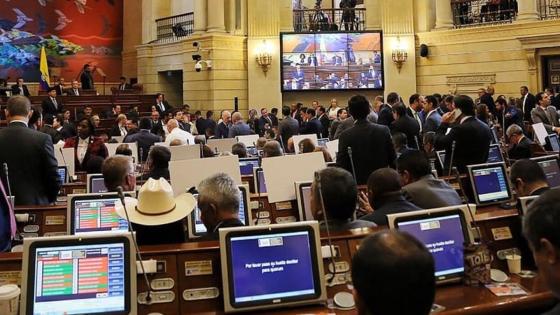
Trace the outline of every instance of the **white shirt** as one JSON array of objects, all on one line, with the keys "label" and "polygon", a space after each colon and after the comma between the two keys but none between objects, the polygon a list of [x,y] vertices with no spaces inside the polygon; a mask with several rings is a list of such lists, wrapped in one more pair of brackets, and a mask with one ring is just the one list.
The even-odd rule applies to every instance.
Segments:
[{"label": "white shirt", "polygon": [[340,107],[336,106],[338,107],[333,108],[328,110],[328,115],[329,119],[334,120],[332,119],[336,119],[338,111],[340,110]]},{"label": "white shirt", "polygon": [[195,140],[193,135],[192,134],[177,127],[172,130],[167,136],[165,141],[166,145],[170,145],[171,142],[176,139],[179,139],[183,145],[187,144],[191,145],[195,144]]},{"label": "white shirt", "polygon": [[77,89],[73,89],[75,95],[78,96],[79,96],[79,90]]},{"label": "white shirt", "polygon": [[121,136],[124,137],[127,135],[127,131],[125,127],[120,125],[119,124],[119,128]]},{"label": "white shirt", "polygon": [[83,161],[87,152],[88,147],[89,143],[90,137],[89,137],[85,139],[81,139],[79,136],[78,139],[77,156],[80,163],[80,165]]}]

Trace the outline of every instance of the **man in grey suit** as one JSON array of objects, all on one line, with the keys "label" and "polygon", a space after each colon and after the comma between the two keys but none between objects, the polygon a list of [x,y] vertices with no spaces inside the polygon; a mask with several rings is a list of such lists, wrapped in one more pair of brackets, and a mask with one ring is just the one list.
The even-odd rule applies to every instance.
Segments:
[{"label": "man in grey suit", "polygon": [[410,150],[400,155],[396,162],[398,171],[401,176],[403,186],[403,190],[407,199],[422,209],[427,209],[458,205],[463,203],[456,191],[444,181],[436,178],[432,175],[428,159],[420,151]]},{"label": "man in grey suit", "polygon": [[29,99],[24,96],[14,96],[9,99],[7,105],[7,119],[9,123],[8,127],[0,130],[0,165],[6,163],[9,168],[9,180],[3,172],[1,178],[6,188],[9,181],[12,193],[15,197],[15,205],[47,205],[56,201],[60,186],[57,169],[57,162],[54,152],[53,144],[50,136],[27,127],[29,114],[31,107]]},{"label": "man in grey suit", "polygon": [[441,116],[438,111],[438,104],[437,99],[431,95],[426,97],[426,102],[424,107],[425,119],[424,124],[422,130],[423,133],[432,132],[436,132],[439,127],[441,123]]},{"label": "man in grey suit", "polygon": [[252,131],[249,125],[244,122],[242,114],[239,112],[235,112],[232,116],[232,125],[229,129],[228,139],[229,138],[234,138],[238,136],[249,135],[255,134],[254,133],[254,131]]},{"label": "man in grey suit", "polygon": [[278,128],[278,132],[284,148],[287,146],[288,140],[290,138],[294,135],[298,135],[299,129],[299,122],[291,116],[291,109],[287,106],[283,106],[282,109],[283,119],[279,123]]},{"label": "man in grey suit", "polygon": [[541,92],[536,95],[537,106],[531,111],[531,118],[534,124],[543,123],[545,128],[548,133],[560,133],[560,124],[558,120],[558,114],[553,106],[549,106],[550,104],[550,100],[549,95],[543,92]]}]

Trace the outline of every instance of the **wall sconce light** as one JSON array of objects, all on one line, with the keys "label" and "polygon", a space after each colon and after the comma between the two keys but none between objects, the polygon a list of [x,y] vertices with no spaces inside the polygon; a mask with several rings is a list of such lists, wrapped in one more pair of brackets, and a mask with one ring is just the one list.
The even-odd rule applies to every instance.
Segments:
[{"label": "wall sconce light", "polygon": [[397,68],[399,73],[403,65],[407,60],[408,56],[407,52],[403,43],[401,42],[399,37],[397,37],[396,41],[392,50],[392,60],[394,64],[395,64]]},{"label": "wall sconce light", "polygon": [[256,60],[258,64],[261,68],[266,77],[266,75],[268,70],[272,63],[272,48],[270,44],[265,41],[267,40],[263,40],[262,44],[257,48]]}]

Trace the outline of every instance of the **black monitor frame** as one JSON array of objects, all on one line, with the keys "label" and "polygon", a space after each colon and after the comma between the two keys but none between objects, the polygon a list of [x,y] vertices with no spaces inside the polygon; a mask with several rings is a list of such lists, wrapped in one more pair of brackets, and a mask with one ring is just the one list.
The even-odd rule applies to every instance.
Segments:
[{"label": "black monitor frame", "polygon": [[57,175],[58,173],[61,169],[63,169],[65,174],[65,178],[63,182],[60,184],[65,184],[69,182],[69,177],[68,168],[65,166],[58,166],[57,169]]},{"label": "black monitor frame", "polygon": [[[507,202],[511,201],[513,199],[513,195],[509,178],[508,174],[506,170],[505,162],[498,162],[494,163],[490,163],[474,165],[467,165],[468,175],[470,180],[475,201],[477,206],[482,206]],[[508,197],[506,198],[494,199],[487,201],[480,201],[475,182],[473,172],[482,169],[493,168],[495,167],[500,167],[502,171],[505,178],[506,186]]]},{"label": "black monitor frame", "polygon": [[[560,170],[560,160],[558,155],[545,155],[547,156],[535,157],[530,159],[536,162],[542,167],[540,164],[540,162],[546,161],[550,161],[554,160],[556,161],[559,168]],[[553,188],[560,187],[560,186],[555,186],[551,185],[551,183],[547,181],[550,187]]]},{"label": "black monitor frame", "polygon": [[[242,162],[250,162],[254,161],[258,162],[258,168],[260,168],[260,159],[257,155],[257,157],[251,157],[243,158],[239,158],[239,162],[240,168]],[[241,176],[245,176],[252,175],[253,171],[251,171],[251,174],[241,174]],[[253,168],[255,168],[254,166]],[[241,172],[241,169],[240,170]]]},{"label": "black monitor frame", "polygon": [[[75,215],[76,209],[75,202],[77,201],[90,200],[117,199],[117,203],[119,198],[117,193],[98,193],[93,194],[88,194],[70,195],[68,199],[67,212],[67,235],[75,235],[76,224],[75,219]],[[125,233],[128,229],[126,230],[109,231],[101,232],[94,232],[97,233]],[[133,196],[133,193],[125,193],[126,197]],[[86,235],[90,233],[81,233],[78,235]]]},{"label": "black monitor frame", "polygon": [[[500,147],[499,143],[491,143],[489,147],[489,154],[488,158],[490,158],[490,153],[493,147],[494,148],[499,152],[501,160],[498,162],[505,162],[504,157]],[[492,162],[486,161],[489,163],[498,163],[496,162]]]}]

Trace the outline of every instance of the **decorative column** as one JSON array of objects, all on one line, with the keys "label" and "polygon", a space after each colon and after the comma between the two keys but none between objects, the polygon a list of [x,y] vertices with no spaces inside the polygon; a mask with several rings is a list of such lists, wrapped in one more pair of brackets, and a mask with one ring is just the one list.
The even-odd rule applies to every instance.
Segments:
[{"label": "decorative column", "polygon": [[519,0],[517,1],[518,5],[518,13],[517,20],[520,21],[528,21],[537,20],[539,17],[537,10],[536,0]]},{"label": "decorative column", "polygon": [[438,30],[449,29],[453,28],[453,16],[451,6],[451,0],[436,0],[436,24],[435,29]]},{"label": "decorative column", "polygon": [[207,25],[207,11],[206,0],[195,0],[194,5],[194,32],[197,33],[202,33],[206,31]]},{"label": "decorative column", "polygon": [[207,3],[208,21],[207,32],[215,32],[220,33],[225,32],[225,16],[224,7],[225,5],[224,0],[208,0]]}]

